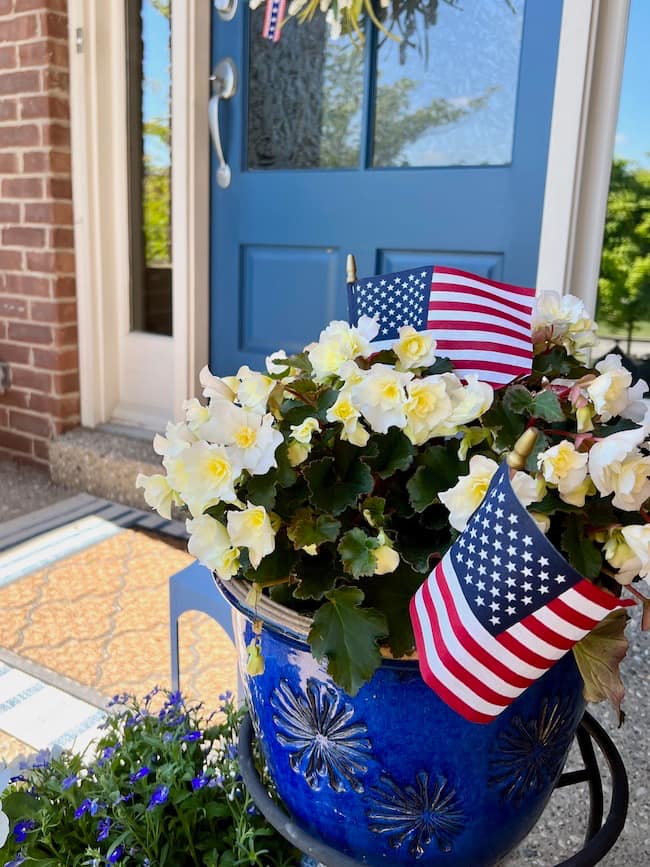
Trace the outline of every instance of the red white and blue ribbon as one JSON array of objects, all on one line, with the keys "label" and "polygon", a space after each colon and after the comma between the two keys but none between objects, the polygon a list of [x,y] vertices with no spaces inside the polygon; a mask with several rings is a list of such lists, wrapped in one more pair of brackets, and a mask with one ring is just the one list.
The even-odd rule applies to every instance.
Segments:
[{"label": "red white and blue ribbon", "polygon": [[281,34],[281,26],[284,19],[286,8],[286,0],[267,0],[262,34],[263,38],[273,42],[278,42]]}]

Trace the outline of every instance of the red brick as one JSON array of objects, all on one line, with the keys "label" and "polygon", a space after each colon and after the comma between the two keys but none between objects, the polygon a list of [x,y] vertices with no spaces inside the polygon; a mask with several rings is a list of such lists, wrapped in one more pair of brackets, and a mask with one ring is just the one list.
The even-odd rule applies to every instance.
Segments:
[{"label": "red brick", "polygon": [[66,202],[40,202],[42,203],[27,204],[25,208],[24,223],[46,223],[50,225],[64,226],[72,224],[72,205]]},{"label": "red brick", "polygon": [[52,285],[52,296],[60,299],[74,297],[76,288],[74,277],[66,277],[58,276],[54,278]]},{"label": "red brick", "polygon": [[52,391],[52,378],[50,373],[42,371],[36,371],[29,368],[16,365],[12,370],[12,381],[14,386],[18,388],[24,388],[48,394]]},{"label": "red brick", "polygon": [[37,35],[37,19],[36,15],[25,15],[10,19],[6,21],[0,21],[0,42],[17,42],[32,38]]},{"label": "red brick", "polygon": [[69,152],[51,151],[50,154],[50,167],[53,172],[68,173],[71,171],[71,157]]},{"label": "red brick", "polygon": [[23,170],[25,173],[44,172],[49,169],[49,162],[47,152],[39,151],[35,151],[31,152],[27,152],[23,154]]},{"label": "red brick", "polygon": [[7,246],[16,246],[28,248],[40,248],[45,246],[45,229],[17,226],[13,226],[3,229],[2,234],[3,243]]},{"label": "red brick", "polygon": [[41,15],[41,29],[43,33],[58,39],[68,39],[68,33],[66,16],[52,12],[47,12]]},{"label": "red brick", "polygon": [[0,317],[6,317],[10,319],[25,319],[28,315],[27,303],[22,298],[0,297]]},{"label": "red brick", "polygon": [[17,12],[29,11],[38,9],[42,10],[45,8],[49,11],[67,12],[67,0],[14,0],[16,13]]},{"label": "red brick", "polygon": [[48,325],[39,325],[23,322],[8,322],[8,335],[9,340],[33,344],[50,345],[53,341],[52,328]]},{"label": "red brick", "polygon": [[25,364],[29,363],[31,350],[29,347],[22,344],[16,344],[3,341],[0,344],[0,358],[11,363]]},{"label": "red brick", "polygon": [[61,199],[72,200],[72,184],[70,178],[49,178],[47,184],[47,191],[49,196],[56,199]]},{"label": "red brick", "polygon": [[37,458],[39,462],[49,463],[49,442],[41,440],[34,439],[33,444],[34,456]]},{"label": "red brick", "polygon": [[5,149],[12,149],[18,147],[28,147],[40,144],[40,134],[38,126],[30,124],[16,126],[4,126],[0,138],[0,148]]},{"label": "red brick", "polygon": [[53,390],[54,394],[58,394],[62,395],[79,391],[79,374],[77,370],[69,372],[53,374],[53,381],[54,385]]},{"label": "red brick", "polygon": [[66,372],[78,370],[78,353],[76,347],[64,349],[42,349],[34,347],[33,352],[33,367],[39,368],[54,372]]},{"label": "red brick", "polygon": [[52,424],[50,419],[39,415],[13,410],[10,413],[10,423],[11,427],[21,432],[35,435],[40,437],[47,438],[51,436],[52,430]]},{"label": "red brick", "polygon": [[8,428],[8,419],[9,417],[8,412],[5,408],[0,406],[0,428]]},{"label": "red brick", "polygon": [[36,277],[28,274],[20,273],[15,274],[8,274],[5,279],[7,291],[23,295],[46,297],[50,295],[50,279],[46,277]]},{"label": "red brick", "polygon": [[12,367],[12,386],[10,390],[3,395],[0,399],[5,406],[15,408],[24,409],[29,408],[30,399],[32,392],[20,389],[14,387],[13,382],[13,372],[17,369]]},{"label": "red brick", "polygon": [[43,144],[58,146],[63,145],[70,146],[70,134],[69,127],[58,123],[45,123],[42,128],[43,136]]},{"label": "red brick", "polygon": [[42,79],[42,91],[49,93],[60,92],[64,98],[69,99],[70,83],[69,73],[64,69],[60,69],[49,66],[42,69],[41,75]]},{"label": "red brick", "polygon": [[23,44],[18,47],[18,57],[21,68],[30,67],[48,67],[52,65],[67,68],[68,62],[68,53],[67,44],[62,42],[56,42],[50,39],[45,39],[40,41]]},{"label": "red brick", "polygon": [[69,119],[69,106],[68,102],[59,98],[51,96],[29,96],[21,99],[21,118],[25,119],[40,118],[65,119]]},{"label": "red brick", "polygon": [[32,439],[23,435],[17,434],[11,431],[3,430],[0,433],[0,446],[4,449],[31,454]]},{"label": "red brick", "polygon": [[80,407],[79,395],[76,393],[68,394],[61,396],[56,396],[31,392],[25,392],[28,397],[28,406],[32,411],[50,415],[55,418],[67,418],[78,415]]},{"label": "red brick", "polygon": [[17,120],[17,101],[15,100],[4,98],[0,100],[0,121]]},{"label": "red brick", "polygon": [[22,71],[6,72],[0,74],[0,95],[21,94],[39,92],[41,88],[41,81],[38,71],[32,70]]},{"label": "red brick", "polygon": [[60,324],[68,324],[76,322],[76,302],[72,301],[65,302],[53,301],[36,301],[32,300],[30,305],[31,319],[36,322],[40,322]]},{"label": "red brick", "polygon": [[54,329],[54,345],[59,348],[64,347],[77,346],[78,341],[77,326],[75,324],[58,327]]},{"label": "red brick", "polygon": [[0,0],[0,15],[4,15],[8,14],[13,11],[13,0]]},{"label": "red brick", "polygon": [[[14,173],[19,171],[17,155],[12,153],[0,153],[0,174]],[[3,129],[2,135],[4,135],[4,131]],[[2,137],[0,134],[0,141]]]},{"label": "red brick", "polygon": [[[11,250],[11,251],[0,249],[0,274],[2,271],[19,270],[22,265],[22,255],[20,251]],[[9,275],[5,275],[5,279],[6,281]]]},{"label": "red brick", "polygon": [[17,203],[4,202],[0,201],[0,223],[10,223],[17,222],[20,217],[20,209]]},{"label": "red brick", "polygon": [[74,274],[75,267],[74,254],[66,251],[57,251],[53,252],[26,252],[27,266],[27,270],[37,272],[56,274]]},{"label": "red brick", "polygon": [[5,179],[2,184],[2,193],[4,197],[11,198],[40,198],[43,194],[43,182],[41,178],[33,177],[21,178],[13,178]]},{"label": "red brick", "polygon": [[55,249],[66,249],[70,250],[74,249],[74,232],[72,229],[64,228],[53,228],[49,234],[49,246]]}]

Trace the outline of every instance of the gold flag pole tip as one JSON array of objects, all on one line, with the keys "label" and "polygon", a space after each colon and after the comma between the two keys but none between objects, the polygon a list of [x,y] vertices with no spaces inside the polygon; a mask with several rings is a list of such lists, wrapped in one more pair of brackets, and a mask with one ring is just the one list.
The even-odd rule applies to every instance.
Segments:
[{"label": "gold flag pole tip", "polygon": [[357,280],[357,270],[356,261],[354,255],[348,253],[346,261],[346,283],[355,283]]},{"label": "gold flag pole tip", "polygon": [[515,444],[514,449],[506,456],[506,462],[511,469],[520,470],[524,470],[528,458],[532,452],[536,442],[538,434],[537,428],[531,427],[526,430],[519,438]]}]

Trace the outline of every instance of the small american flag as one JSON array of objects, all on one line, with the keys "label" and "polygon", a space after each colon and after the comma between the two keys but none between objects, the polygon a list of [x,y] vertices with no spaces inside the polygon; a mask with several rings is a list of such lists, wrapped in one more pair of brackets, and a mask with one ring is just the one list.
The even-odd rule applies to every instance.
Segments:
[{"label": "small american flag", "polygon": [[418,331],[431,330],[436,341],[438,354],[451,359],[459,376],[463,378],[472,374],[496,388],[502,387],[516,378],[530,373],[532,368],[531,317],[535,290],[497,282],[456,269],[430,266],[363,279],[349,286],[349,310],[351,322],[356,323],[362,314],[377,319],[380,329],[376,339],[377,348],[389,348],[397,337],[400,326],[411,325]]},{"label": "small american flag", "polygon": [[267,0],[262,33],[263,38],[273,42],[278,42],[281,34],[281,25],[284,18],[286,6],[286,0]]},{"label": "small american flag", "polygon": [[451,707],[469,721],[488,724],[614,609],[634,604],[602,590],[576,572],[546,538],[513,492],[506,463],[498,470],[483,501],[460,536],[411,600],[410,609],[423,680]]}]

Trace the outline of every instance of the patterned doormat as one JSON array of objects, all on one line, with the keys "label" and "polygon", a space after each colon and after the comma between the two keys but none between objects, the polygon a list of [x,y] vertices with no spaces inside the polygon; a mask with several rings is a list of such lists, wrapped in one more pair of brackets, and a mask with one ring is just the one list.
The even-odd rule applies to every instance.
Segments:
[{"label": "patterned doormat", "polygon": [[[29,753],[55,744],[80,746],[92,737],[107,699],[116,693],[130,692],[142,697],[153,685],[170,686],[168,577],[193,562],[186,551],[181,525],[163,521],[145,513],[83,495],[0,528],[0,611],[3,619],[0,635],[0,760],[11,761],[18,753]],[[181,687],[185,696],[203,701],[208,710],[219,705],[218,695],[236,687],[236,656],[227,636],[212,619],[198,612],[187,612],[180,620]]]}]

